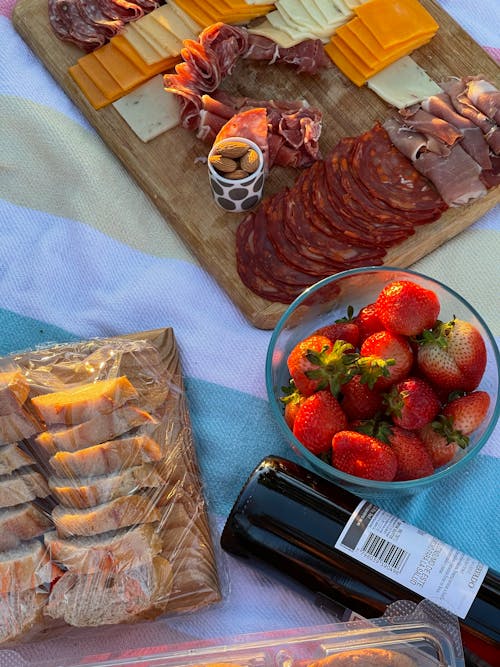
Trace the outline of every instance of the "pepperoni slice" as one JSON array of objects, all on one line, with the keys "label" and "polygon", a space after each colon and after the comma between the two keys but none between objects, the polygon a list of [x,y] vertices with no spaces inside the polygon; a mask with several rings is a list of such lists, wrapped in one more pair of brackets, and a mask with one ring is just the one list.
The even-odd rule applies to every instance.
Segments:
[{"label": "pepperoni slice", "polygon": [[378,122],[373,128],[358,138],[351,161],[351,168],[357,179],[358,183],[362,183],[373,198],[382,200],[394,208],[403,211],[436,211],[437,217],[447,208],[445,203],[429,181],[416,170],[413,165],[391,142],[387,132]]}]

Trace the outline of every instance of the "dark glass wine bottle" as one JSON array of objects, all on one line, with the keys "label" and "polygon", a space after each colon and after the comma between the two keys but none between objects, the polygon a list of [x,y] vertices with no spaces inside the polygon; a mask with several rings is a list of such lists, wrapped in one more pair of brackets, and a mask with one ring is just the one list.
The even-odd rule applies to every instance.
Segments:
[{"label": "dark glass wine bottle", "polygon": [[[397,600],[422,601],[422,596],[396,581],[338,549],[335,545],[362,499],[346,490],[286,459],[271,456],[264,459],[253,472],[244,486],[228,518],[221,537],[221,545],[227,552],[246,557],[252,556],[267,562],[314,590],[328,596],[350,609],[368,618],[382,615],[388,605]],[[479,656],[489,660],[500,644],[500,575],[489,568],[465,618],[459,620],[465,645],[470,645]],[[367,502],[368,512],[374,506]]]}]

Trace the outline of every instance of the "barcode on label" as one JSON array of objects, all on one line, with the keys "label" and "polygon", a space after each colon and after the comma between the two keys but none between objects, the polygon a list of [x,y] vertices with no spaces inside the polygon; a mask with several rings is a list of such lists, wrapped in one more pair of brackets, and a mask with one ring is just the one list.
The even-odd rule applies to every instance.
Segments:
[{"label": "barcode on label", "polygon": [[371,531],[361,550],[372,559],[384,566],[396,572],[400,572],[408,557],[409,553],[404,549],[372,532]]}]

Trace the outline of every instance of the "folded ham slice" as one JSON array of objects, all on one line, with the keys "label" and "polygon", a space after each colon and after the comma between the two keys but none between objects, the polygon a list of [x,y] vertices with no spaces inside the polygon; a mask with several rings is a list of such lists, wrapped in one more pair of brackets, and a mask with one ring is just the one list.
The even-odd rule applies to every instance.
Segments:
[{"label": "folded ham slice", "polygon": [[474,200],[486,194],[487,190],[480,178],[481,167],[457,144],[451,150],[449,156],[440,156],[431,152],[422,153],[414,163],[417,170],[431,181],[445,202],[450,206],[454,207],[462,205]]},{"label": "folded ham slice", "polygon": [[14,591],[0,597],[0,644],[14,640],[20,637],[26,642],[29,630],[39,623],[43,622],[43,610],[48,600],[48,594],[40,592],[37,588],[20,591]]},{"label": "folded ham slice", "polygon": [[27,453],[20,448],[18,444],[14,443],[13,443],[0,447],[0,475],[7,475],[20,468],[29,466],[35,463],[34,459]]},{"label": "folded ham slice", "polygon": [[41,430],[41,427],[32,415],[22,406],[16,411],[14,411],[7,415],[0,415],[0,445],[14,443],[31,437]]}]

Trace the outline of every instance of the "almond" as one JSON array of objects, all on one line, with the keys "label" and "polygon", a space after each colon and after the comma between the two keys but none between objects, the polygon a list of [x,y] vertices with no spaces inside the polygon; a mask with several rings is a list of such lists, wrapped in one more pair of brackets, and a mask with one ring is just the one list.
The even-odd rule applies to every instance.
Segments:
[{"label": "almond", "polygon": [[215,154],[209,157],[210,164],[218,171],[223,173],[232,172],[237,169],[237,165],[236,161],[227,157],[224,157],[218,154]]},{"label": "almond", "polygon": [[248,146],[246,143],[235,141],[228,141],[217,146],[217,152],[224,157],[233,158],[241,158],[248,150]]},{"label": "almond", "polygon": [[254,149],[249,149],[245,155],[241,158],[240,163],[240,167],[244,170],[250,173],[255,172],[259,165],[259,157],[257,153]]},{"label": "almond", "polygon": [[225,177],[232,180],[240,180],[245,178],[249,176],[250,175],[247,171],[240,169],[236,169],[235,171],[225,174]]}]

